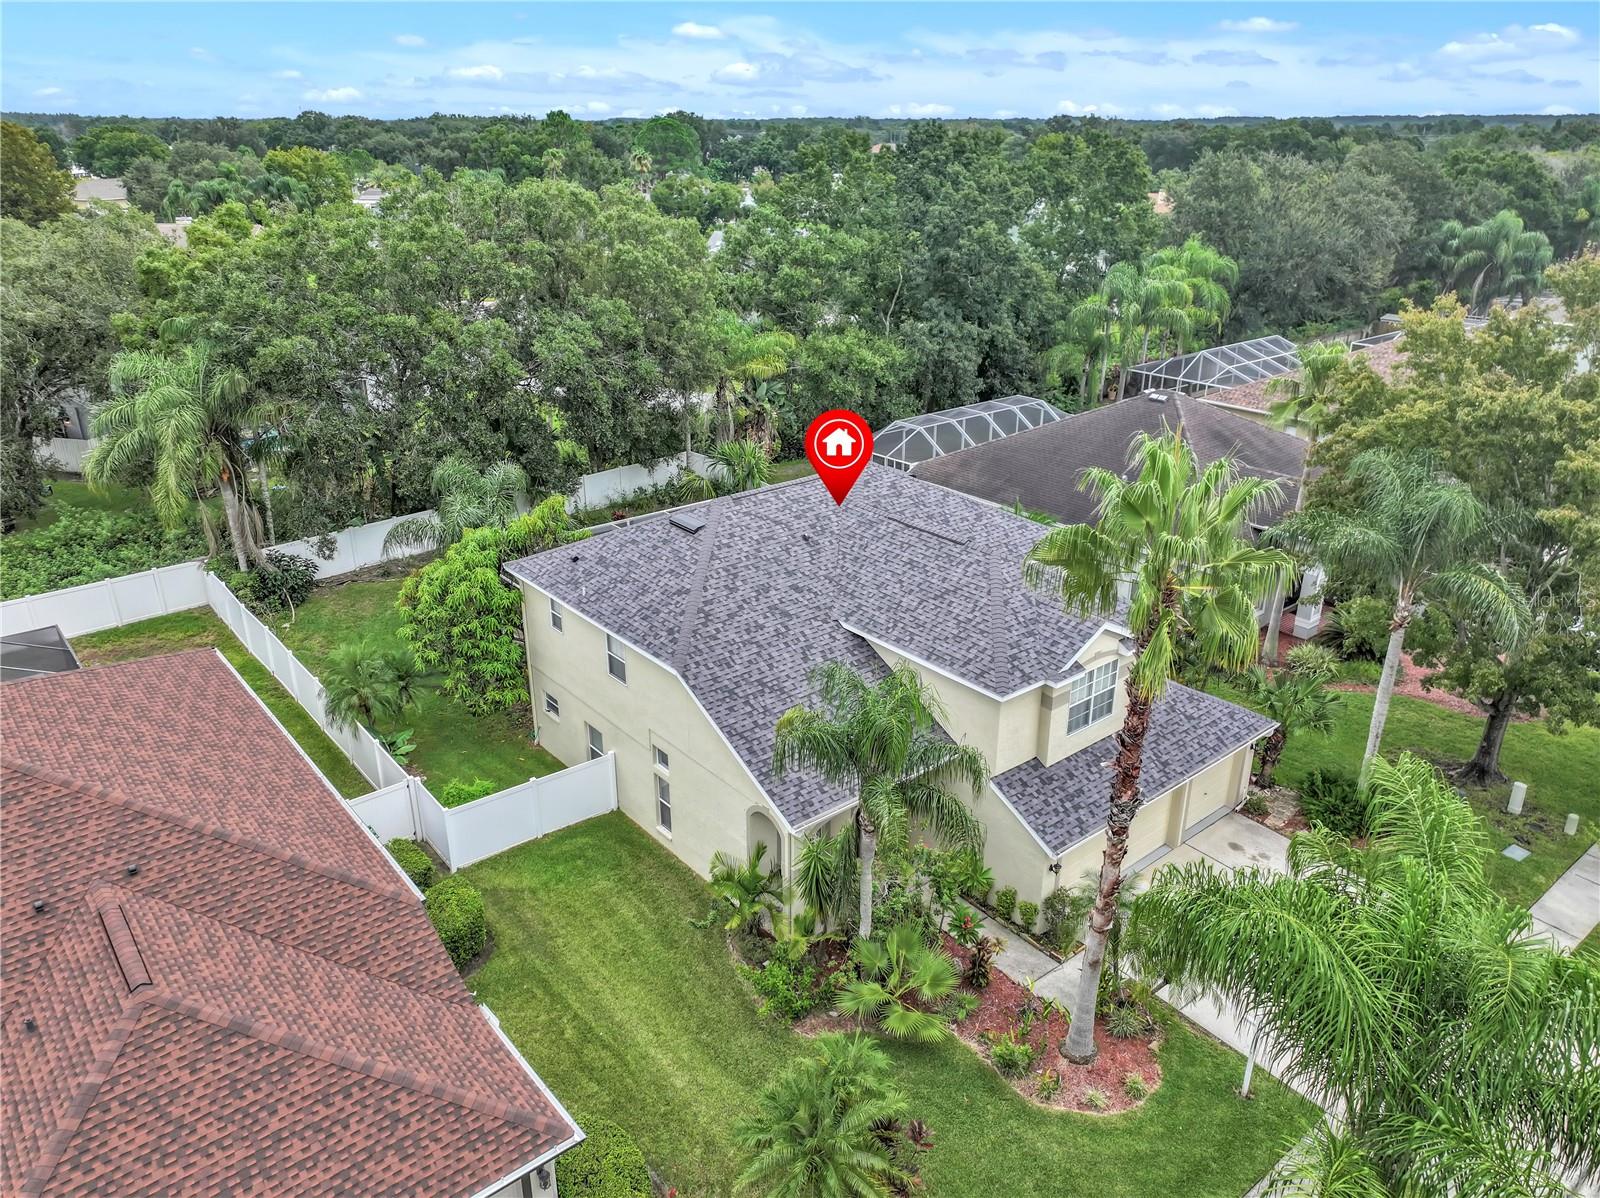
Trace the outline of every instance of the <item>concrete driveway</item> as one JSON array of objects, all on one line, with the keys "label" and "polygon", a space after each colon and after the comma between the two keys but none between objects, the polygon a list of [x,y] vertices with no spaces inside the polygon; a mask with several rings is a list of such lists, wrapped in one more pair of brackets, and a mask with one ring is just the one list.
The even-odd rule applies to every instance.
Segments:
[{"label": "concrete driveway", "polygon": [[1288,838],[1235,811],[1191,837],[1186,844],[1157,863],[1157,867],[1181,859],[1178,855],[1187,849],[1204,856],[1214,864],[1226,869],[1260,868],[1279,873],[1288,873]]}]

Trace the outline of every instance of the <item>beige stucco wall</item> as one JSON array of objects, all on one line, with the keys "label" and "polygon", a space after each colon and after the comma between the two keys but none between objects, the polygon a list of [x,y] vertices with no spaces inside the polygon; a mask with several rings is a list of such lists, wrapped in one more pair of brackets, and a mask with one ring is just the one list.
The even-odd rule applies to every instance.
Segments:
[{"label": "beige stucco wall", "polygon": [[[601,731],[606,749],[615,753],[619,805],[624,812],[699,874],[706,876],[712,854],[721,850],[741,859],[747,854],[748,813],[754,809],[764,811],[780,831],[783,825],[755,782],[677,675],[631,647],[625,647],[627,681],[621,683],[608,673],[605,631],[564,604],[562,632],[551,627],[548,595],[523,582],[524,622],[532,704],[542,744],[568,765],[588,759],[586,723]],[[652,743],[668,751],[673,829],[669,835],[657,825]],[[544,712],[545,693],[555,695],[562,709],[558,720]]]}]

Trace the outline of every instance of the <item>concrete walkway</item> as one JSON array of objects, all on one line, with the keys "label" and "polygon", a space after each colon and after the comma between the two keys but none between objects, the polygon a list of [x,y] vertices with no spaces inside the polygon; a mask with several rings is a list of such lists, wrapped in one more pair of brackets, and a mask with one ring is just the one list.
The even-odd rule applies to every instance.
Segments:
[{"label": "concrete walkway", "polygon": [[1600,922],[1600,843],[1589,848],[1530,909],[1536,930],[1550,935],[1559,946],[1568,949],[1576,947]]}]

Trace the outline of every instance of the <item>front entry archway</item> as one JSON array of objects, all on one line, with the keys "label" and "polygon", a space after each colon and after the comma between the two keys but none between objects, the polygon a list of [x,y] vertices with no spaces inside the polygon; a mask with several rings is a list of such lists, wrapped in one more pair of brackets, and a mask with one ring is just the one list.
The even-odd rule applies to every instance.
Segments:
[{"label": "front entry archway", "polygon": [[766,844],[766,851],[764,865],[766,869],[782,869],[782,841],[776,825],[767,814],[758,809],[752,809],[747,816],[746,852],[753,854],[758,844]]}]

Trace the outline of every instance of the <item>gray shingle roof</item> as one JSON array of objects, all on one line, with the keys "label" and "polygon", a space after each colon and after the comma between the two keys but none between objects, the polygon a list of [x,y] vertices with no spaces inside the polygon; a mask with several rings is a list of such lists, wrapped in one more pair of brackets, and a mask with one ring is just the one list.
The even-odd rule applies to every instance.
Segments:
[{"label": "gray shingle roof", "polygon": [[[1140,777],[1141,798],[1154,799],[1238,747],[1254,740],[1274,727],[1273,721],[1255,712],[1174,682],[1153,708]],[[1055,856],[1103,826],[1110,783],[1110,764],[1117,750],[1113,734],[1046,768],[1034,757],[994,778],[994,785],[1049,849]]]},{"label": "gray shingle roof", "polygon": [[[841,661],[875,678],[887,671],[860,631],[999,696],[1067,676],[1074,659],[1105,624],[1065,614],[1055,599],[1022,587],[1021,561],[1043,531],[1037,524],[959,493],[925,483],[892,468],[870,465],[843,506],[836,506],[815,477],[697,505],[706,525],[695,534],[674,526],[666,513],[625,524],[588,540],[509,563],[507,570],[675,669],[791,825],[797,828],[847,805],[854,796],[805,776],[776,777],[770,768],[774,725],[784,710],[810,698],[807,670],[828,660]],[[1104,802],[1097,796],[1083,800],[1097,810]]]},{"label": "gray shingle roof", "polygon": [[1079,523],[1093,520],[1095,496],[1077,489],[1082,470],[1095,465],[1126,475],[1129,447],[1139,431],[1158,436],[1181,423],[1202,462],[1231,457],[1247,475],[1278,480],[1283,491],[1281,502],[1251,518],[1259,525],[1270,525],[1294,506],[1299,475],[1308,446],[1304,440],[1183,395],[1158,403],[1142,395],[1079,413],[1057,422],[913,466],[915,476],[1008,506],[1019,501],[1028,510],[1046,512],[1064,522]]}]

